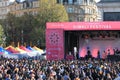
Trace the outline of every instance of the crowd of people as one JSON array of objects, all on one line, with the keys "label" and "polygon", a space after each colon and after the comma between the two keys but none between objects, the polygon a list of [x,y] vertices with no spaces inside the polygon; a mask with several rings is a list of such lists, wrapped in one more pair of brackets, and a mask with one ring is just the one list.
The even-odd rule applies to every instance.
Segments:
[{"label": "crowd of people", "polygon": [[120,74],[120,64],[119,60],[118,62],[113,61],[115,62],[104,60],[95,60],[97,59],[90,60],[92,59],[84,60],[65,60],[53,61],[43,60],[35,59],[29,58],[31,59],[26,58],[20,59],[11,59],[3,58],[4,57],[0,58],[0,80],[116,80],[116,78],[119,78]]}]

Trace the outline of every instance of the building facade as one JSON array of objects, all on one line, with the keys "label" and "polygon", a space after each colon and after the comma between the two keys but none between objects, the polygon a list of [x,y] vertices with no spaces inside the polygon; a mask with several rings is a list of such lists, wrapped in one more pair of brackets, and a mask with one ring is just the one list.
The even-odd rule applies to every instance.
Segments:
[{"label": "building facade", "polygon": [[[95,0],[57,0],[57,3],[62,4],[65,6],[67,12],[69,17],[69,21],[87,21],[85,22],[99,21],[99,19],[98,8],[97,8]],[[41,0],[23,0],[21,3],[21,0],[15,0],[14,2],[10,3],[9,4],[9,0],[3,0],[0,2],[1,4],[0,3],[1,7],[0,5],[0,12],[3,12],[1,13],[0,13],[1,17],[0,15],[0,19],[4,19],[7,14],[10,13],[14,14],[18,17],[23,15],[25,13],[33,14],[34,15],[38,14],[39,10],[39,5],[40,7],[39,1]],[[3,1],[5,5],[6,3],[6,6],[1,5],[2,4],[3,4]]]},{"label": "building facade", "polygon": [[19,17],[25,14],[26,13],[34,15],[38,14],[39,8],[39,0],[29,0],[31,1],[27,0],[26,1],[20,2],[16,1],[12,3],[9,5],[10,13],[11,13],[17,16],[18,17]]},{"label": "building facade", "polygon": [[8,14],[9,10],[8,5],[9,7],[9,0],[0,0],[0,19],[5,19],[7,14]]},{"label": "building facade", "polygon": [[26,13],[33,14],[34,15],[38,14],[39,10],[39,0],[25,0],[21,2],[21,0],[16,0],[13,2],[9,2],[9,0],[0,0],[0,19],[5,19],[8,13],[11,13],[17,16],[18,17],[19,17]]},{"label": "building facade", "polygon": [[120,21],[120,0],[102,0],[98,3],[97,4],[97,5],[101,13],[101,18],[102,16],[101,20],[104,21]]},{"label": "building facade", "polygon": [[96,4],[95,0],[57,0],[57,3],[62,4],[64,5],[68,14],[70,22],[71,21],[88,21],[86,22],[98,21],[99,20],[98,17],[99,19],[98,9],[96,5]]}]

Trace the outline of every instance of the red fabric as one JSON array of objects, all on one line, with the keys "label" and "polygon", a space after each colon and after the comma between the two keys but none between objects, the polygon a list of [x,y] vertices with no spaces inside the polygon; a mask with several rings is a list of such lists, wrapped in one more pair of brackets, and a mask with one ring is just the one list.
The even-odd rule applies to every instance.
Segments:
[{"label": "red fabric", "polygon": [[14,48],[8,47],[6,50],[10,51],[12,53],[19,53],[19,51],[12,49]]},{"label": "red fabric", "polygon": [[20,46],[19,48],[25,51],[30,52],[32,51],[23,46]]}]

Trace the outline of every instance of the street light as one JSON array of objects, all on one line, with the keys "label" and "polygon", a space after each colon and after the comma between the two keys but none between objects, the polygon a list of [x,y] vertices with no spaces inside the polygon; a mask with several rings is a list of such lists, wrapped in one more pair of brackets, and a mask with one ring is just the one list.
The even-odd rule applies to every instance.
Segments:
[{"label": "street light", "polygon": [[2,44],[4,47],[5,43],[6,37],[4,34],[2,37]]},{"label": "street light", "polygon": [[24,43],[23,33],[23,29],[22,28],[21,35],[22,33],[21,40],[23,41],[21,41],[23,45]]}]

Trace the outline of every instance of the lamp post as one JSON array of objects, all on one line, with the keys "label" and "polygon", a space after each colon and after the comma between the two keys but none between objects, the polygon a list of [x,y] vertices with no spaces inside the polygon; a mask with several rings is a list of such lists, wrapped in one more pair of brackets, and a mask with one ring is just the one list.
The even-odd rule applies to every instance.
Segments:
[{"label": "lamp post", "polygon": [[39,48],[41,45],[40,44],[40,40],[41,39],[37,40],[37,44]]},{"label": "lamp post", "polygon": [[24,43],[23,32],[23,30],[22,28],[21,35],[21,42],[23,46]]},{"label": "lamp post", "polygon": [[2,45],[5,46],[7,46],[5,44],[6,36],[4,34],[2,37]]}]

